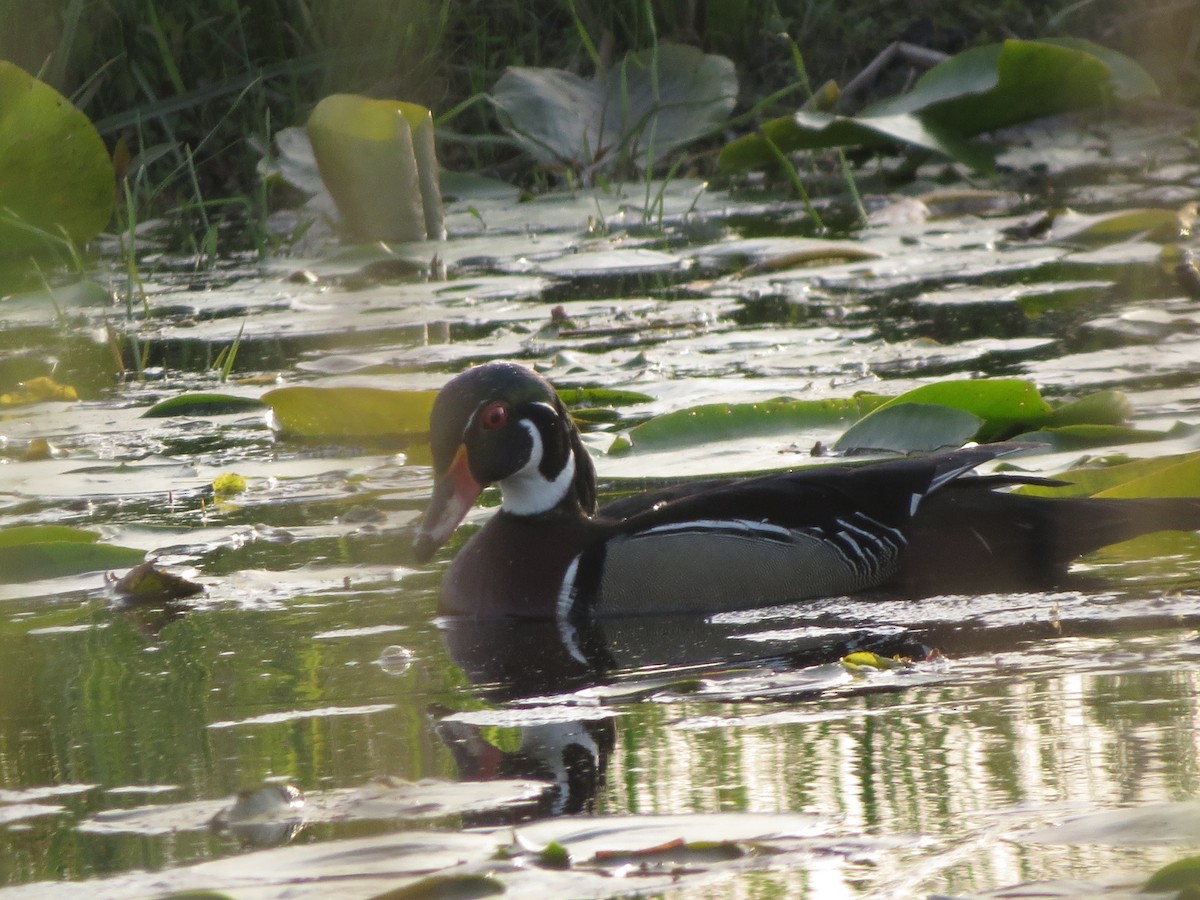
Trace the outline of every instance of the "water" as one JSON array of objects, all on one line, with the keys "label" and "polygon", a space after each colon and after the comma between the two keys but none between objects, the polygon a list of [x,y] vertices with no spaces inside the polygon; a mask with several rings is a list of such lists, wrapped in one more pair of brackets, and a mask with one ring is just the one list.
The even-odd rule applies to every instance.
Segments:
[{"label": "water", "polygon": [[[367,897],[440,871],[460,879],[438,889],[608,897],[641,891],[667,897],[1036,895],[1029,882],[1059,881],[1067,893],[1129,896],[1157,866],[1193,852],[1200,839],[1197,768],[1200,545],[1193,536],[1159,536],[1086,559],[1077,585],[1056,592],[931,598],[917,603],[843,598],[703,621],[610,622],[589,637],[584,661],[566,653],[552,628],[474,629],[434,619],[440,574],[462,536],[428,568],[415,565],[408,543],[431,484],[421,443],[280,441],[258,413],[143,419],[141,413],[159,399],[203,388],[255,398],[277,382],[432,389],[468,362],[524,358],[561,385],[623,387],[648,395],[588,434],[605,490],[638,479],[795,465],[840,433],[725,435],[689,448],[604,455],[611,433],[648,416],[705,402],[843,398],[863,389],[892,394],[943,378],[990,374],[1032,378],[1049,398],[1120,388],[1152,440],[1046,454],[1041,469],[1058,473],[1093,451],[1151,457],[1199,448],[1198,305],[1159,260],[1174,242],[1133,235],[1015,241],[1003,231],[1032,217],[1015,197],[977,216],[884,223],[837,241],[794,236],[798,205],[764,197],[736,198],[684,180],[668,186],[665,232],[643,226],[635,205],[643,190],[485,208],[483,220],[452,207],[445,282],[377,266],[377,253],[337,253],[182,275],[168,260],[144,263],[153,317],[137,326],[87,293],[63,326],[39,297],[0,301],[6,372],[74,384],[83,399],[0,410],[0,526],[58,523],[98,529],[105,542],[147,550],[160,566],[204,585],[203,595],[172,605],[121,605],[95,572],[0,586],[0,879],[17,897],[79,894],[125,896],[208,887],[236,895],[255,879],[267,896],[328,890]],[[120,380],[100,328],[105,318],[140,336],[148,377]],[[838,660],[858,648],[914,660],[902,668],[850,672]],[[218,385],[208,366],[246,323],[231,385]],[[230,470],[247,478],[249,490],[226,500],[211,495],[212,478]],[[31,439],[46,438],[67,455],[22,462]],[[566,871],[535,854],[553,839],[573,853]],[[1121,210],[1132,190],[1117,186],[1091,208]],[[1194,191],[1200,168],[1190,160],[1169,188]],[[281,783],[304,794],[304,808],[277,799]],[[493,855],[526,822],[508,863]],[[399,255],[422,261],[436,248],[413,246]]]}]

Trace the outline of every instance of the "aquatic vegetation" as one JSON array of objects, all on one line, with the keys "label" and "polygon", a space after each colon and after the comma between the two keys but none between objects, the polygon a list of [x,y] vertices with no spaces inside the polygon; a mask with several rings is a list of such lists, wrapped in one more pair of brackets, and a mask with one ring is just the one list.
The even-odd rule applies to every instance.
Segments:
[{"label": "aquatic vegetation", "polygon": [[783,152],[849,146],[872,148],[900,147],[939,154],[983,171],[993,169],[993,151],[971,140],[975,136],[1067,111],[1112,108],[1116,103],[1158,95],[1154,80],[1133,60],[1098,45],[1079,40],[1047,39],[1038,41],[1011,40],[965,51],[928,70],[906,94],[874,103],[852,116],[808,110],[763,123],[760,132],[731,141],[721,152],[720,165],[730,171],[761,167],[775,162],[772,146]]},{"label": "aquatic vegetation", "polygon": [[308,118],[307,129],[322,179],[335,200],[348,231],[355,239],[400,242],[427,239],[440,240],[446,236],[431,112],[418,104],[347,95],[333,95],[320,101]]},{"label": "aquatic vegetation", "polygon": [[693,47],[662,42],[649,49],[628,53],[621,62],[589,79],[561,70],[509,67],[490,93],[504,126],[528,152],[543,165],[565,168],[577,174],[584,184],[591,184],[600,173],[643,172],[692,141],[719,129],[733,108],[737,95],[737,75],[730,59],[705,54]]},{"label": "aquatic vegetation", "polygon": [[76,246],[86,243],[108,225],[114,209],[115,174],[107,151],[90,119],[56,91],[6,60],[0,60],[0,170],[5,174],[0,181],[0,256],[52,252],[69,261],[77,254]]}]

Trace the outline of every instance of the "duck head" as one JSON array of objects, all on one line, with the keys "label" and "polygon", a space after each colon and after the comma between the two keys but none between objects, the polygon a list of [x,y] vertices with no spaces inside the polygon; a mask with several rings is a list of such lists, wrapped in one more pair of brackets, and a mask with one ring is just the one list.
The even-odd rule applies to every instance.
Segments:
[{"label": "duck head", "polygon": [[590,515],[596,511],[595,469],[575,427],[552,385],[533,371],[513,363],[487,363],[456,376],[443,387],[433,405],[430,423],[430,438],[435,480],[434,490],[413,545],[418,559],[424,563],[449,538],[485,487],[497,483],[502,493],[502,510],[516,516],[538,516],[558,509]]}]

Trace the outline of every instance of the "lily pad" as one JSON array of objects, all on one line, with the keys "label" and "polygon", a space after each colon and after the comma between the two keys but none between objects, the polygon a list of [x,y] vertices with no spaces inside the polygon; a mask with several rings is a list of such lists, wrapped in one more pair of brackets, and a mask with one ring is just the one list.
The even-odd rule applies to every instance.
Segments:
[{"label": "lily pad", "polygon": [[737,404],[709,404],[669,413],[653,418],[629,430],[627,437],[619,439],[610,448],[609,453],[618,453],[636,449],[659,450],[684,447],[732,437],[794,433],[798,435],[815,427],[855,421],[888,400],[875,395],[861,394],[853,398],[816,401],[777,399],[757,403]]},{"label": "lily pad", "polygon": [[1159,869],[1149,878],[1144,886],[1143,890],[1147,892],[1157,892],[1180,891],[1186,888],[1194,888],[1200,885],[1200,856],[1192,856],[1171,863]]},{"label": "lily pad", "polygon": [[88,241],[107,225],[114,207],[115,175],[106,147],[89,119],[56,91],[9,62],[0,60],[0,255],[24,253],[65,237],[76,244]]},{"label": "lily pad", "polygon": [[144,412],[142,417],[193,416],[206,416],[223,415],[255,411],[264,409],[265,405],[261,400],[217,393],[197,393],[180,395],[157,402]]},{"label": "lily pad", "polygon": [[981,134],[1067,111],[1109,106],[1112,102],[1157,94],[1153,80],[1136,62],[1113,51],[1082,40],[1034,41],[1011,40],[967,50],[930,69],[906,94],[876,103],[854,117],[805,112],[766,123],[759,134],[740,138],[726,146],[718,159],[723,169],[738,170],[772,165],[775,158],[767,139],[783,152],[846,145],[873,147],[889,144],[936,152],[980,169],[991,168],[991,152],[968,141]]},{"label": "lily pad", "polygon": [[51,541],[5,546],[0,546],[0,583],[25,582],[116,568],[130,567],[142,562],[146,553],[138,549],[100,543],[91,543],[69,540],[65,541]]},{"label": "lily pad", "polygon": [[439,187],[431,111],[416,104],[341,94],[324,98],[311,113],[307,127],[320,173],[351,232],[359,239],[403,242],[445,237],[444,215]]},{"label": "lily pad", "polygon": [[263,395],[262,400],[270,409],[269,421],[273,429],[286,436],[317,438],[378,437],[419,435],[428,432],[429,417],[436,394],[431,391],[396,391],[377,388],[357,387],[326,388],[306,386],[296,386],[277,389]]},{"label": "lily pad", "polygon": [[940,449],[961,447],[979,432],[984,420],[968,411],[947,406],[924,403],[906,402],[887,404],[849,428],[834,445],[835,450],[845,452],[863,451],[932,452]]},{"label": "lily pad", "polygon": [[1158,94],[1152,78],[1131,59],[1099,45],[1080,40],[1008,40],[1001,43],[969,49],[932,68],[904,95],[877,103],[864,110],[863,117],[920,112],[924,119],[969,137],[1067,111],[1107,106],[1114,102]]},{"label": "lily pad", "polygon": [[737,97],[737,76],[732,62],[724,57],[705,54],[693,47],[662,42],[654,48],[628,54],[623,61],[599,77],[587,79],[560,69],[510,67],[499,79],[491,95],[503,125],[531,155],[544,164],[564,166],[583,171],[595,168],[608,169],[627,158],[644,171],[677,148],[718,127],[731,112]]},{"label": "lily pad", "polygon": [[0,548],[40,543],[57,542],[93,543],[99,540],[99,534],[93,531],[66,526],[48,525],[38,525],[34,526],[17,526],[0,530]]},{"label": "lily pad", "polygon": [[1200,452],[1131,461],[1109,465],[1088,465],[1071,469],[1056,476],[1064,484],[1056,487],[1031,485],[1018,488],[1019,492],[1042,496],[1164,497],[1176,496],[1187,497],[1200,496]]}]

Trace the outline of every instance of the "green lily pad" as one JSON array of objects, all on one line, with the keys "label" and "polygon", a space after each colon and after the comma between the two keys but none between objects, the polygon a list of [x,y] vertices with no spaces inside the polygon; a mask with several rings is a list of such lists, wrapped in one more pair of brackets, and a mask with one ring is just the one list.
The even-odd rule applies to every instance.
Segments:
[{"label": "green lily pad", "polygon": [[928,70],[908,93],[872,105],[862,112],[864,116],[920,112],[924,120],[945,126],[966,138],[1067,111],[1111,105],[1115,101],[1157,94],[1153,79],[1131,59],[1087,41],[1009,40],[1000,43],[969,49]]},{"label": "green lily pad", "polygon": [[627,439],[617,439],[609,449],[610,454],[639,449],[652,450],[675,449],[729,438],[756,435],[800,434],[815,427],[854,421],[887,400],[876,395],[862,394],[853,398],[821,401],[808,401],[777,399],[756,403],[732,404],[709,404],[660,415],[630,429]]},{"label": "green lily pad", "polygon": [[132,566],[143,562],[145,552],[138,549],[100,543],[90,543],[77,540],[56,540],[0,546],[0,583],[18,583]]},{"label": "green lily pad", "polygon": [[1180,891],[1190,887],[1200,886],[1200,856],[1192,856],[1171,863],[1157,870],[1147,881],[1143,888],[1144,892],[1157,892]]},{"label": "green lily pad", "polygon": [[1183,459],[1177,459],[1099,492],[1094,496],[1105,497],[1200,497],[1200,453],[1186,455]]},{"label": "green lily pad", "polygon": [[1101,214],[1085,215],[1073,213],[1055,219],[1052,236],[1055,241],[1073,240],[1091,244],[1120,242],[1140,234],[1151,240],[1163,241],[1178,240],[1185,227],[1178,210],[1154,208],[1120,210]]},{"label": "green lily pad", "polygon": [[853,425],[837,440],[833,449],[844,452],[863,451],[931,452],[941,449],[959,447],[974,438],[984,423],[983,419],[965,410],[943,405],[911,402],[897,403],[891,402]]},{"label": "green lily pad", "polygon": [[560,398],[567,405],[571,407],[584,406],[619,406],[650,402],[655,398],[648,395],[634,391],[606,388],[559,388],[557,392]]},{"label": "green lily pad", "polygon": [[65,526],[49,525],[37,525],[35,526],[16,526],[0,530],[0,548],[40,543],[59,542],[94,543],[100,539],[97,532]]},{"label": "green lily pad", "polygon": [[106,147],[88,117],[69,103],[63,96],[10,62],[0,60],[0,255],[25,253],[66,238],[75,243],[87,242],[106,226],[114,209],[115,175]]},{"label": "green lily pad", "polygon": [[158,402],[144,412],[142,417],[195,416],[214,416],[256,411],[266,408],[262,400],[216,393],[196,393],[175,396]]},{"label": "green lily pad", "polygon": [[1155,95],[1158,91],[1151,77],[1133,59],[1083,40],[1009,41],[966,50],[927,71],[908,93],[873,104],[854,117],[806,112],[766,123],[759,134],[734,140],[720,153],[719,164],[730,171],[771,165],[775,158],[764,138],[769,138],[782,152],[845,145],[872,147],[889,144],[937,152],[978,169],[989,169],[992,158],[987,150],[968,141],[977,135],[1067,111],[1108,106],[1115,101]]},{"label": "green lily pad", "polygon": [[414,436],[428,432],[429,420],[436,392],[428,391],[401,391],[361,387],[326,388],[305,386],[295,386],[273,390],[263,395],[262,400],[271,410],[271,426],[283,435],[298,437],[327,438]]},{"label": "green lily pad", "polygon": [[[964,411],[979,417],[983,422],[974,439],[981,441],[990,441],[1011,435],[1018,427],[1029,423],[1040,424],[1053,412],[1032,382],[1016,379],[973,379],[940,382],[920,387],[892,399],[877,409],[872,415],[876,415],[891,406],[902,404],[932,404]],[[867,427],[865,418],[860,427]]]},{"label": "green lily pad", "polygon": [[769,121],[762,126],[759,134],[743,136],[727,144],[719,154],[718,163],[725,171],[739,171],[763,167],[773,163],[776,158],[764,139],[768,139],[784,152],[846,146],[873,148],[900,145],[933,152],[962,161],[979,170],[990,169],[994,158],[987,149],[971,144],[951,131],[907,113],[889,115],[849,117],[828,113],[803,112]]},{"label": "green lily pad", "polygon": [[1052,449],[1063,451],[1078,450],[1129,443],[1146,442],[1161,440],[1166,436],[1164,432],[1141,430],[1117,425],[1099,424],[1079,424],[1057,427],[1048,427],[1016,435],[1013,440],[1047,444]]},{"label": "green lily pad", "polygon": [[704,54],[694,47],[662,43],[651,49],[631,53],[601,76],[589,80],[560,69],[509,67],[497,82],[491,96],[503,125],[531,155],[544,164],[587,170],[597,165],[606,170],[626,158],[646,170],[672,151],[721,125],[732,110],[737,98],[737,76],[732,62],[724,57]]},{"label": "green lily pad", "polygon": [[1019,488],[1018,492],[1041,496],[1094,496],[1127,497],[1200,496],[1200,452],[1137,460],[1105,465],[1086,465],[1066,471],[1055,477],[1065,484],[1056,487],[1030,485]]},{"label": "green lily pad", "polygon": [[1118,391],[1106,390],[1092,393],[1073,401],[1055,407],[1044,420],[1043,426],[1050,428],[1078,425],[1120,425],[1126,422],[1133,413],[1133,407],[1126,395]]}]

